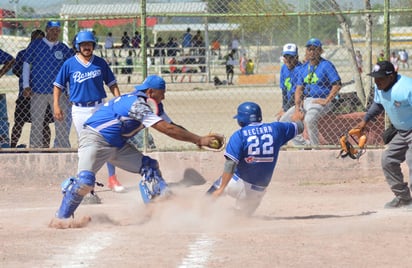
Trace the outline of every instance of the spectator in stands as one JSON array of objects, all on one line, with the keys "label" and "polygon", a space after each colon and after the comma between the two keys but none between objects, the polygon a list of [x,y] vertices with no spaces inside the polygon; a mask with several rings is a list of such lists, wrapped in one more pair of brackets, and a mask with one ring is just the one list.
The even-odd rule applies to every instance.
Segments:
[{"label": "spectator in stands", "polygon": [[131,75],[133,72],[133,64],[134,66],[133,57],[133,52],[134,51],[130,50],[128,51],[128,55],[125,60],[125,67],[122,68],[122,74],[127,74],[127,83],[130,84],[131,80]]},{"label": "spectator in stands", "polygon": [[246,74],[249,75],[254,74],[254,64],[253,60],[249,58],[247,63],[246,66]]},{"label": "spectator in stands", "polygon": [[186,32],[183,36],[182,41],[182,53],[186,53],[188,52],[184,50],[187,48],[191,48],[192,46],[192,38],[191,29],[189,28],[187,28]]},{"label": "spectator in stands", "polygon": [[318,121],[322,115],[326,114],[332,110],[333,106],[333,102],[341,87],[341,79],[333,63],[321,57],[323,50],[321,41],[316,38],[311,38],[306,44],[307,61],[299,69],[295,95],[295,106],[291,107],[285,114],[285,121],[295,120],[303,109],[305,113],[304,120],[309,140],[304,139],[302,135],[297,136],[293,141],[295,145],[315,147],[319,145],[319,138]]},{"label": "spectator in stands", "polygon": [[179,51],[179,45],[176,38],[174,37],[170,37],[168,43],[166,44],[167,56],[171,57],[175,57]]},{"label": "spectator in stands", "polygon": [[377,59],[377,62],[384,61],[386,61],[385,57],[384,53],[385,54],[383,50],[381,50]]},{"label": "spectator in stands", "polygon": [[103,57],[103,54],[102,47],[99,43],[99,39],[97,35],[95,30],[92,31],[92,32],[95,37],[96,41],[96,50],[100,51],[100,56]]},{"label": "spectator in stands", "polygon": [[211,49],[212,55],[217,55],[219,60],[220,58],[221,60],[221,47],[220,43],[216,37],[212,42],[211,45]]},{"label": "spectator in stands", "polygon": [[[23,79],[22,75],[23,65],[23,56],[27,49],[22,49],[24,50],[19,51],[16,57],[16,61],[14,65],[12,70],[15,75],[19,78],[19,94],[16,103],[14,115],[14,124],[12,128],[10,147],[12,148],[16,148],[22,132],[25,123],[31,123],[30,110],[30,96],[23,96]],[[49,124],[54,122],[53,118],[53,114],[50,105],[48,105],[43,123],[43,147],[46,148],[50,147],[51,132]],[[41,30],[37,29],[31,33],[31,42],[37,39],[41,39],[45,37],[45,33]],[[25,147],[23,144],[18,147]]]},{"label": "spectator in stands", "polygon": [[355,58],[356,60],[357,66],[359,73],[362,73],[363,61],[362,55],[358,49],[355,54]]},{"label": "spectator in stands", "polygon": [[[141,40],[141,36],[139,32],[137,31],[135,31],[135,33],[131,40],[132,45],[133,49],[133,52],[134,56],[140,57],[141,51],[140,46]],[[138,53],[136,53],[136,50],[138,50]]]},{"label": "spectator in stands", "polygon": [[177,81],[178,76],[177,73],[181,73],[183,71],[175,65],[178,64],[178,63],[175,57],[174,57],[170,59],[168,63],[169,63],[169,70],[171,77],[171,82],[173,82]]},{"label": "spectator in stands", "polygon": [[390,61],[393,65],[395,69],[395,72],[397,72],[399,68],[399,59],[398,55],[394,52],[392,52],[390,57]]},{"label": "spectator in stands", "polygon": [[161,37],[159,37],[158,36],[157,41],[154,45],[153,53],[153,57],[156,58],[156,57],[159,58],[160,64],[163,65],[165,64],[165,59],[166,53],[165,51],[166,45]]},{"label": "spectator in stands", "polygon": [[233,52],[233,55],[236,59],[237,58],[240,46],[240,43],[238,37],[235,35],[231,42],[231,46],[230,47]]},{"label": "spectator in stands", "polygon": [[247,58],[245,53],[243,53],[243,54],[239,59],[239,66],[241,74],[246,74],[246,68]]},{"label": "spectator in stands", "polygon": [[131,39],[128,35],[127,31],[124,31],[123,36],[121,38],[121,48],[123,48],[119,50],[119,57],[121,57],[121,55],[122,49],[126,51],[127,51],[131,48],[130,41],[131,43]]},{"label": "spectator in stands", "polygon": [[181,84],[184,80],[186,75],[184,74],[187,73],[189,74],[188,77],[189,82],[192,82],[191,77],[192,79],[192,73],[197,73],[197,69],[192,66],[196,63],[196,59],[189,55],[186,55],[180,63],[181,64],[183,65],[182,70],[182,76],[180,80],[180,82]]},{"label": "spectator in stands", "polygon": [[236,63],[235,59],[234,58],[234,51],[232,50],[224,57],[225,59],[226,73],[227,77],[228,85],[233,85],[234,70],[234,66]]},{"label": "spectator in stands", "polygon": [[115,57],[116,57],[116,54],[114,49],[114,45],[115,41],[113,37],[111,32],[108,32],[105,41],[105,46],[104,44],[105,52],[105,56],[107,59],[107,50],[111,50],[112,52],[112,56]]},{"label": "spectator in stands", "polygon": [[284,64],[282,66],[280,72],[280,87],[282,95],[282,106],[279,112],[275,116],[277,120],[282,121],[287,121],[282,116],[295,104],[294,95],[296,88],[298,76],[299,69],[302,64],[299,61],[298,48],[296,44],[292,43],[284,44],[282,55]]},{"label": "spectator in stands", "polygon": [[[46,38],[34,40],[29,45],[24,55],[23,72],[23,96],[31,96],[31,107],[30,111],[31,115],[30,147],[35,148],[39,148],[43,147],[43,123],[48,105],[53,106],[53,83],[63,63],[74,54],[73,50],[59,41],[60,31],[61,33],[60,22],[54,21],[48,21],[46,28]],[[60,103],[66,119],[59,121],[55,121],[55,133],[54,148],[71,148],[69,137],[71,124],[71,107],[67,92],[61,95]]]},{"label": "spectator in stands", "polygon": [[409,68],[408,59],[408,54],[406,50],[405,49],[401,49],[398,53],[400,62],[401,63],[403,68],[407,68],[407,69]]}]

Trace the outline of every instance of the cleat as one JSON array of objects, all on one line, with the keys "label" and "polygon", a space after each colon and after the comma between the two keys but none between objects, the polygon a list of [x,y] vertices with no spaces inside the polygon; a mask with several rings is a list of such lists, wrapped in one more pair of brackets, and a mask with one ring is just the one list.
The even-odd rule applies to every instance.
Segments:
[{"label": "cleat", "polygon": [[82,201],[82,204],[100,204],[102,203],[101,198],[94,192],[92,192],[90,193],[85,196],[84,197]]},{"label": "cleat", "polygon": [[412,200],[411,198],[407,199],[403,199],[397,196],[391,201],[385,204],[384,208],[386,209],[390,209],[403,207],[408,206],[412,204]]},{"label": "cleat", "polygon": [[121,185],[119,181],[117,180],[117,176],[115,175],[113,175],[109,177],[108,182],[108,186],[111,190],[115,192],[120,193],[126,192],[126,191],[125,187]]}]

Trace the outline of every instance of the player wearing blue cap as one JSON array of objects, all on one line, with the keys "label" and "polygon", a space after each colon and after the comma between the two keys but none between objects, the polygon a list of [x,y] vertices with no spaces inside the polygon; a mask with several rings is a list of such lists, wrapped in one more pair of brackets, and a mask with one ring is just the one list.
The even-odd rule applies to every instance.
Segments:
[{"label": "player wearing blue cap", "polygon": [[303,114],[301,114],[299,119],[295,122],[281,122],[263,123],[261,109],[259,105],[253,102],[244,102],[238,106],[237,113],[234,117],[241,128],[232,134],[226,147],[224,168],[221,176],[210,188],[207,193],[217,197],[225,193],[236,199],[235,209],[238,213],[248,216],[252,215],[259,205],[271,180],[281,146],[282,146],[298,134],[303,132],[304,126],[302,122]]},{"label": "player wearing blue cap", "polygon": [[294,94],[295,92],[299,69],[302,64],[299,60],[298,48],[296,44],[292,43],[284,44],[282,55],[284,63],[281,68],[280,75],[280,87],[282,94],[282,107],[280,111],[276,114],[276,118],[280,121],[283,121],[282,115],[291,107],[294,105]]},{"label": "player wearing blue cap", "polygon": [[[32,123],[30,134],[30,147],[35,148],[41,148],[43,145],[43,137],[42,133],[44,117],[47,109],[48,104],[53,108],[53,83],[55,78],[64,62],[74,54],[72,49],[59,41],[60,30],[60,22],[54,21],[49,21],[46,26],[46,34],[45,38],[39,40],[35,40],[28,46],[24,56],[23,71],[22,75],[23,79],[24,96],[31,96],[31,105],[30,110]],[[55,125],[56,136],[55,134],[54,148],[71,148],[69,138],[71,123],[71,117],[66,116],[71,112],[67,94],[63,94],[60,101],[66,117],[65,120],[56,120]]]},{"label": "player wearing blue cap", "polygon": [[[199,146],[207,146],[213,149],[213,141],[217,139],[217,135],[199,136],[182,128],[169,123],[154,113],[152,107],[147,103],[148,95],[159,104],[165,97],[166,85],[164,80],[159,76],[153,75],[146,78],[142,85],[136,86],[134,91],[111,100],[95,112],[85,123],[85,127],[80,134],[78,154],[79,158],[78,165],[78,177],[67,179],[63,185],[64,196],[60,207],[49,226],[55,228],[66,228],[73,227],[75,223],[70,220],[85,195],[94,189],[96,172],[107,162],[133,173],[139,173],[149,182],[155,182],[152,189],[144,184],[139,185],[144,202],[150,202],[151,198],[167,193],[167,185],[162,177],[157,160],[144,155],[126,141],[147,126],[151,127],[175,139],[193,143]],[[87,223],[90,217],[83,217],[79,222]]]},{"label": "player wearing blue cap", "polygon": [[[108,86],[110,90],[115,97],[120,96],[120,93],[115,76],[107,63],[104,59],[93,54],[96,44],[95,38],[92,32],[88,31],[80,31],[76,36],[74,43],[74,47],[78,53],[66,61],[64,63],[55,80],[53,92],[54,98],[54,113],[56,120],[64,120],[64,113],[60,106],[60,98],[63,91],[69,92],[69,99],[72,104],[71,114],[78,136],[83,128],[84,122],[100,107],[104,104],[104,100],[107,96],[105,91],[104,84]],[[118,181],[115,174],[115,168],[108,162],[109,178],[108,187],[117,192],[123,192],[125,189]],[[66,89],[67,83],[70,88]]]},{"label": "player wearing blue cap", "polygon": [[297,117],[301,110],[306,114],[304,120],[309,139],[304,139],[301,134],[293,140],[295,145],[300,145],[319,146],[319,137],[318,122],[321,116],[331,111],[333,107],[333,101],[341,88],[341,79],[333,63],[321,57],[323,50],[321,41],[316,38],[312,38],[306,42],[306,62],[299,68],[297,83],[295,93],[295,106],[290,108],[284,115],[285,120],[292,118]]}]

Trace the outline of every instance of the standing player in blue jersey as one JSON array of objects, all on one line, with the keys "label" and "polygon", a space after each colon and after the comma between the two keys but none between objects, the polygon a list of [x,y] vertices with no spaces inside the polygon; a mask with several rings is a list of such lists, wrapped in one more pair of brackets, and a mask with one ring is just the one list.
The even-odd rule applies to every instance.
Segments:
[{"label": "standing player in blue jersey", "polygon": [[[31,123],[30,108],[30,96],[23,96],[23,79],[22,75],[23,63],[23,59],[26,49],[23,49],[17,53],[16,60],[14,65],[12,71],[19,79],[19,94],[16,103],[14,115],[14,124],[12,128],[11,137],[10,148],[16,148],[22,132],[25,123]],[[53,118],[52,109],[50,105],[48,105],[47,109],[43,123],[43,147],[50,147],[51,132],[49,124],[53,122]],[[44,31],[37,29],[31,33],[31,42],[36,39],[41,39],[45,37]],[[23,147],[26,145],[19,145],[19,147]]]},{"label": "standing player in blue jersey", "polygon": [[304,126],[302,121],[303,117],[303,113],[296,122],[281,122],[263,123],[261,109],[258,104],[251,102],[244,102],[238,106],[237,113],[234,117],[241,128],[232,134],[226,147],[224,168],[221,176],[211,187],[207,193],[217,197],[225,193],[236,199],[236,203],[235,207],[236,211],[243,215],[249,216],[253,214],[258,207],[272,178],[278,157],[279,151],[282,146],[297,135],[303,132]]},{"label": "standing player in blue jersey", "polygon": [[301,134],[292,141],[296,145],[319,146],[319,137],[318,122],[321,116],[331,111],[333,107],[332,102],[339,91],[341,87],[341,79],[333,63],[321,57],[323,50],[321,40],[313,38],[306,42],[306,62],[299,68],[297,84],[295,94],[295,106],[289,109],[285,114],[285,120],[288,121],[294,117],[299,116],[301,109],[305,114],[304,122],[307,129],[309,140],[304,139]]},{"label": "standing player in blue jersey", "polygon": [[[60,30],[60,22],[52,21],[48,21],[46,28],[46,34],[45,38],[31,42],[24,55],[23,74],[23,80],[24,96],[31,96],[31,105],[30,110],[32,123],[30,134],[30,147],[35,148],[39,148],[43,147],[43,137],[42,133],[44,117],[49,104],[53,108],[53,83],[63,63],[74,54],[73,50],[59,41]],[[54,144],[54,148],[71,148],[69,138],[71,123],[71,117],[67,117],[70,110],[67,94],[63,94],[60,101],[63,109],[66,116],[65,120],[56,120],[55,125],[56,134]]]},{"label": "standing player in blue jersey", "polygon": [[76,227],[77,223],[81,225],[86,224],[91,218],[84,217],[74,222],[70,219],[86,194],[92,191],[96,180],[95,175],[107,161],[129,172],[142,174],[147,180],[155,180],[160,183],[162,192],[167,188],[160,171],[158,161],[144,155],[133,146],[127,142],[129,138],[146,127],[152,127],[158,131],[178,140],[190,142],[199,146],[206,146],[213,148],[213,143],[215,139],[221,140],[218,135],[199,136],[180,127],[169,123],[154,113],[151,107],[147,102],[149,96],[159,104],[165,97],[166,86],[164,80],[158,76],[148,76],[142,85],[135,86],[135,91],[121,96],[111,100],[90,116],[85,123],[85,127],[80,134],[78,154],[78,172],[77,177],[68,179],[64,184],[64,197],[55,218],[50,222],[49,226],[55,228],[65,228]]},{"label": "standing player in blue jersey", "polygon": [[382,154],[381,161],[383,172],[386,180],[395,196],[393,200],[385,204],[385,208],[395,208],[407,206],[412,204],[412,199],[408,182],[404,182],[404,177],[402,172],[401,165],[405,160],[409,169],[409,183],[412,183],[412,148],[411,144],[412,140],[412,78],[396,73],[394,65],[388,61],[380,61],[374,67],[372,71],[369,75],[374,78],[375,83],[374,96],[374,101],[366,113],[364,118],[357,126],[361,131],[365,128],[369,122],[385,110],[393,126],[397,131],[393,138],[387,145],[386,149]]},{"label": "standing player in blue jersey", "polygon": [[[69,99],[72,104],[71,114],[78,136],[79,136],[85,122],[92,114],[104,104],[104,100],[107,96],[105,91],[104,84],[108,86],[111,92],[115,97],[120,96],[120,93],[116,79],[112,71],[107,63],[104,59],[93,54],[96,44],[95,38],[92,32],[88,31],[80,31],[76,36],[74,46],[78,54],[65,61],[58,74],[54,83],[53,96],[54,94],[54,113],[56,120],[60,121],[64,120],[64,113],[61,108],[60,103],[60,99],[63,91],[69,92]],[[115,174],[115,168],[107,162],[109,173],[108,187],[116,192],[123,192],[125,189],[118,181]],[[66,89],[68,83],[70,88]]]},{"label": "standing player in blue jersey", "polygon": [[14,57],[8,53],[0,49],[0,64],[3,65],[1,69],[0,70],[0,78],[4,75],[12,68],[15,61]]},{"label": "standing player in blue jersey", "polygon": [[297,80],[298,76],[299,68],[302,65],[299,61],[299,57],[297,44],[289,43],[284,45],[282,54],[284,62],[284,64],[281,68],[280,75],[280,87],[282,94],[282,107],[280,111],[276,114],[276,118],[280,121],[284,121],[284,118],[282,117],[286,111],[294,105],[294,95],[296,88]]}]

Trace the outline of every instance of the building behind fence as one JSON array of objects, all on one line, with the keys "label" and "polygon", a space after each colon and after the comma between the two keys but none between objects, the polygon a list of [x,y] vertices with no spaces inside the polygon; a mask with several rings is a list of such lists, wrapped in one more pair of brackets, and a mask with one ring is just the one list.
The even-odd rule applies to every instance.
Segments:
[{"label": "building behind fence", "polygon": [[[372,97],[373,80],[367,75],[382,51],[387,59],[393,51],[397,56],[402,50],[412,54],[411,1],[372,1],[370,9],[364,5],[369,1],[313,1],[281,1],[220,0],[198,1],[123,1],[119,4],[89,1],[61,1],[52,5],[47,0],[38,0],[34,6],[23,6],[17,1],[11,1],[0,9],[0,48],[14,56],[28,45],[31,31],[37,28],[44,29],[47,20],[59,20],[63,26],[61,40],[70,46],[75,34],[82,29],[95,31],[98,43],[95,54],[105,58],[115,72],[122,93],[128,93],[149,74],[159,74],[166,80],[168,88],[165,101],[165,109],[173,121],[198,134],[206,134],[211,131],[223,133],[228,136],[239,127],[233,117],[239,102],[254,101],[261,105],[265,121],[273,121],[281,106],[281,94],[279,86],[279,73],[283,63],[281,54],[284,43],[297,43],[300,61],[305,59],[305,42],[314,36],[322,41],[324,52],[322,56],[333,63],[341,76],[343,85],[332,112],[322,117],[319,122],[321,148],[338,148],[339,136],[346,132],[361,119]],[[18,93],[18,78],[10,72],[0,79],[0,105],[1,135],[10,136],[14,118],[15,103]],[[196,149],[193,145],[173,140],[151,130],[157,150],[173,150]],[[385,120],[383,115],[369,127],[369,146],[382,146],[381,135],[384,129]],[[226,73],[226,56],[233,48],[235,53],[233,86],[228,84]],[[183,35],[188,32],[193,36],[199,33],[200,39],[190,47],[182,47]],[[243,73],[239,65],[242,57],[252,60],[254,67],[252,73]],[[25,124],[19,144],[29,145],[30,124]],[[411,75],[408,62],[398,60],[399,72],[405,75]],[[357,50],[363,57],[362,73],[358,71],[355,55]],[[112,48],[105,48],[105,40],[110,31],[115,41]],[[77,148],[77,137],[73,126],[70,137],[72,150]],[[121,39],[125,32],[130,38],[129,45],[122,45]],[[140,43],[132,42],[134,35],[140,35]],[[50,123],[52,139],[54,139],[54,126]],[[165,51],[156,44],[160,38]]]}]

